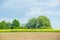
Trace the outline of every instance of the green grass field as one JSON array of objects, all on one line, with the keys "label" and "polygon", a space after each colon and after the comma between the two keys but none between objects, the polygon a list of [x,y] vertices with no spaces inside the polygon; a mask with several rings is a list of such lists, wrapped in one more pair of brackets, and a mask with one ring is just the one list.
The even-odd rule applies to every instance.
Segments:
[{"label": "green grass field", "polygon": [[0,29],[0,32],[60,32],[60,29]]}]

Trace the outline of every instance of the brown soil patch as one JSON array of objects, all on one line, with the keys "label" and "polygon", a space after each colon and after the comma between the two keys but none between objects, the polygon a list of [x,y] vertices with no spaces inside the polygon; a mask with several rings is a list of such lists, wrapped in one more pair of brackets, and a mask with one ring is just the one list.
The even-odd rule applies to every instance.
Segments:
[{"label": "brown soil patch", "polygon": [[48,32],[14,32],[10,33],[0,33],[0,40],[60,40],[60,33]]}]

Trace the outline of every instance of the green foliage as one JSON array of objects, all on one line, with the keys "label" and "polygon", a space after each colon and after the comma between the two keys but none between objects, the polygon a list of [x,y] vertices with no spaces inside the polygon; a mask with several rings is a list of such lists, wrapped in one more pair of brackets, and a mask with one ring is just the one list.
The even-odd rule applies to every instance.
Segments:
[{"label": "green foliage", "polygon": [[11,24],[4,21],[3,21],[1,22],[0,23],[0,29],[9,29],[10,27],[9,28],[10,25]]},{"label": "green foliage", "polygon": [[37,19],[37,24],[40,24],[36,27],[38,28],[42,28],[40,29],[44,28],[44,29],[48,28],[52,28],[50,22],[50,20],[45,16],[39,16]]},{"label": "green foliage", "polygon": [[28,22],[28,23],[21,26],[18,20],[16,19],[13,20],[12,23],[3,21],[1,22],[0,23],[0,29],[52,29],[50,22],[50,20],[45,16],[40,16],[37,18],[31,18]]},{"label": "green foliage", "polygon": [[14,19],[12,22],[11,27],[11,29],[15,29],[20,27],[20,24],[18,20]]},{"label": "green foliage", "polygon": [[29,29],[26,27],[21,27],[18,29]]},{"label": "green foliage", "polygon": [[26,24],[29,29],[37,29],[35,28],[42,29],[51,29],[52,28],[50,22],[50,20],[45,16],[40,16],[37,18],[33,18],[29,20],[27,24]]},{"label": "green foliage", "polygon": [[31,27],[33,29],[37,27],[35,27],[36,25],[36,18],[33,18],[29,20],[27,24],[27,26],[30,30]]},{"label": "green foliage", "polygon": [[4,21],[3,20],[0,24],[0,29],[2,29],[3,27],[3,30],[6,26],[6,22]]}]

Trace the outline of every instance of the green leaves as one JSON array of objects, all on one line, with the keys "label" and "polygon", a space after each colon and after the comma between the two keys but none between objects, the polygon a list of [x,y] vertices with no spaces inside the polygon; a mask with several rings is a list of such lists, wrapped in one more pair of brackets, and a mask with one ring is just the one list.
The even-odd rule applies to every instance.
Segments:
[{"label": "green leaves", "polygon": [[21,26],[18,20],[16,19],[13,20],[12,23],[3,21],[1,22],[0,23],[0,29],[52,29],[50,22],[50,20],[45,16],[40,16],[36,18],[31,18],[28,22],[27,24]]},{"label": "green leaves", "polygon": [[28,21],[27,26],[29,28],[35,29],[37,28],[40,29],[38,28],[43,29],[52,28],[50,22],[50,20],[45,16],[40,16],[37,18],[33,18]]},{"label": "green leaves", "polygon": [[40,22],[37,24],[40,24],[40,27],[38,28],[51,28],[50,20],[45,16],[40,16],[36,19]]},{"label": "green leaves", "polygon": [[13,23],[3,21],[1,22],[0,23],[0,29],[19,29],[20,28],[20,24],[18,20],[15,19],[11,22]]},{"label": "green leaves", "polygon": [[10,23],[4,22],[6,21],[2,21],[1,23],[0,21],[0,29],[9,29],[10,27]]},{"label": "green leaves", "polygon": [[12,22],[11,27],[11,29],[14,29],[20,27],[20,24],[18,20],[14,19]]},{"label": "green leaves", "polygon": [[29,20],[27,24],[27,26],[30,30],[31,27],[32,29],[36,28],[36,18],[33,18]]}]

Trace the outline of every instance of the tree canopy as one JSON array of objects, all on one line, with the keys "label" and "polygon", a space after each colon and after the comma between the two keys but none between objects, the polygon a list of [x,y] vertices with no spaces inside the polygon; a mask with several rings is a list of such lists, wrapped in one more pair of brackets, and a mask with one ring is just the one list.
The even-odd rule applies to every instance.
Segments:
[{"label": "tree canopy", "polygon": [[37,24],[39,24],[37,28],[52,28],[50,22],[50,20],[45,16],[39,16],[37,19]]},{"label": "tree canopy", "polygon": [[19,20],[15,19],[11,22],[13,23],[9,22],[5,22],[5,21],[0,22],[0,29],[52,29],[51,24],[49,18],[48,18],[45,16],[40,16],[36,18],[31,18],[31,19],[27,21],[29,22],[23,25],[20,25],[20,24]]},{"label": "tree canopy", "polygon": [[40,16],[37,18],[33,18],[28,21],[27,26],[29,28],[33,28],[31,29],[35,28],[34,29],[38,28],[39,30],[39,28],[42,29],[52,28],[50,22],[50,20],[45,16]]},{"label": "tree canopy", "polygon": [[20,27],[20,24],[18,20],[16,19],[14,19],[11,24],[11,29]]}]

